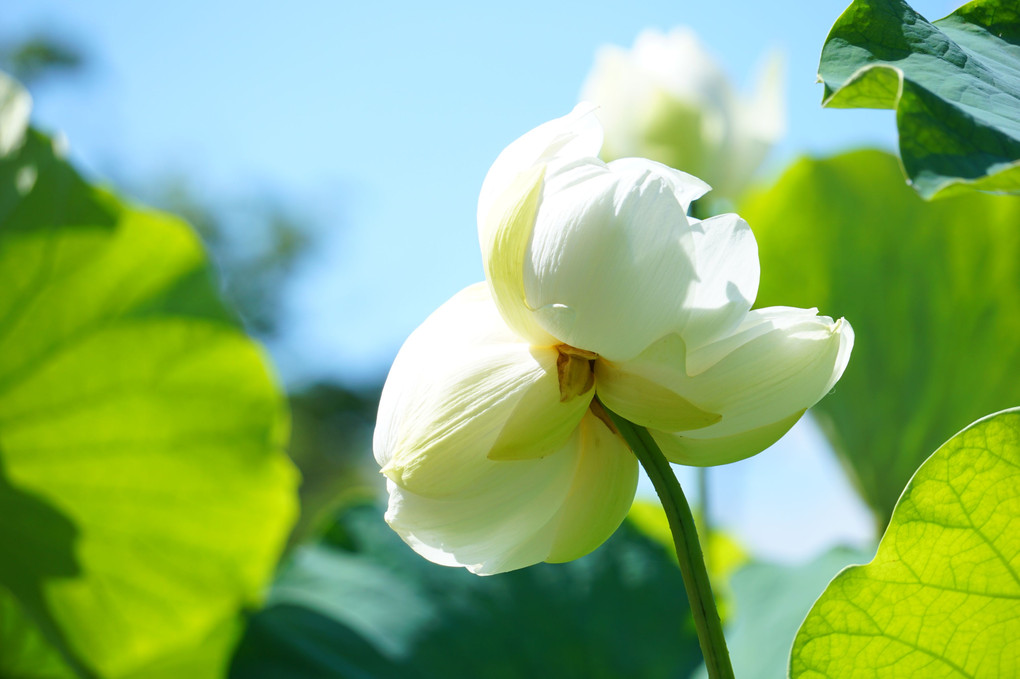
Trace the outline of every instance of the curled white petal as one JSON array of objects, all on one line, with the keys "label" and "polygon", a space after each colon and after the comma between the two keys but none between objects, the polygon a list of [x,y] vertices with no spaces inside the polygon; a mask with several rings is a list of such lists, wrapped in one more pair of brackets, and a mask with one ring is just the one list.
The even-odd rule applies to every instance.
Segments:
[{"label": "curled white petal", "polygon": [[707,186],[697,180],[652,161],[633,159],[620,163],[578,165],[547,179],[523,272],[526,298],[540,325],[559,341],[616,360],[628,360],[665,334],[676,331],[686,318],[685,300],[695,280],[694,243],[684,201]]},{"label": "curled white petal", "polygon": [[[687,399],[705,411],[722,415],[718,422],[697,429],[651,432],[671,461],[700,466],[723,464],[756,454],[780,438],[805,410],[822,398],[839,379],[848,362],[853,342],[853,330],[845,320],[834,321],[802,309],[772,308],[752,311],[733,334],[689,353],[678,336],[667,337],[618,369],[652,382]],[[631,410],[654,413],[655,403],[629,403]]]},{"label": "curled white petal", "polygon": [[[718,404],[716,410],[724,415],[720,422],[693,435],[705,438],[715,435],[730,434],[771,423],[811,406],[829,391],[845,369],[853,343],[853,333],[850,324],[842,319],[837,321],[797,309],[770,308],[752,311],[734,334],[726,354],[690,378],[689,393],[696,394],[698,402],[705,405]],[[689,354],[688,365],[699,361],[698,351],[711,352],[712,346]]]},{"label": "curled white petal", "polygon": [[494,203],[515,181],[518,175],[535,167],[551,164],[560,165],[581,158],[593,158],[597,156],[602,144],[603,130],[594,115],[595,105],[583,102],[576,106],[570,114],[542,124],[514,141],[499,154],[484,179],[480,193],[477,214],[477,220],[484,258],[488,244],[492,238],[492,225],[489,215]]},{"label": "curled white petal", "polygon": [[[514,143],[498,158],[486,180],[479,206],[480,237],[487,278],[503,318],[517,333],[535,345],[567,344],[616,360],[630,359],[665,334],[682,330],[691,312],[702,313],[697,320],[705,337],[728,329],[748,307],[757,285],[757,267],[748,268],[745,253],[756,253],[746,225],[741,230],[723,218],[692,226],[686,215],[690,204],[710,189],[702,180],[652,161],[632,158],[605,164],[591,154],[599,135],[591,131],[594,119],[586,107],[537,128]],[[705,252],[706,268],[700,275],[692,255],[698,246]],[[706,280],[701,290],[691,287],[699,275]],[[717,269],[729,263],[733,271],[723,274]],[[708,322],[703,316],[721,310]],[[728,289],[737,280],[736,294]]]},{"label": "curled white petal", "polygon": [[800,410],[772,423],[726,435],[718,435],[714,437],[696,438],[685,433],[667,432],[659,430],[649,429],[651,435],[669,460],[676,463],[694,466],[715,466],[738,461],[757,454],[771,446],[790,430],[803,415],[805,411]]},{"label": "curled white petal", "polygon": [[441,565],[462,566],[478,574],[492,574],[517,569],[543,561],[565,561],[583,556],[603,543],[622,522],[633,499],[637,481],[637,462],[622,440],[589,412],[562,448],[544,459],[488,462],[484,473],[460,493],[438,498],[424,497],[389,482],[390,501],[385,519],[402,538],[421,555]]},{"label": "curled white petal", "polygon": [[691,220],[697,276],[697,281],[684,305],[688,315],[681,332],[686,348],[690,351],[731,332],[744,320],[757,295],[760,273],[757,245],[752,232],[746,222],[735,214],[723,214],[701,221]]},{"label": "curled white petal", "polygon": [[582,421],[573,440],[569,444],[577,457],[574,474],[563,503],[556,517],[554,539],[546,561],[563,562],[582,557],[603,543],[619,527],[633,502],[638,478],[638,464],[636,458],[620,435],[612,430],[589,410]]},{"label": "curled white petal", "polygon": [[429,317],[406,341],[391,369],[382,393],[373,444],[375,456],[387,477],[400,486],[423,496],[437,497],[458,493],[471,486],[489,470],[488,456],[495,453],[503,457],[540,457],[557,451],[572,434],[591,400],[592,392],[563,403],[560,398],[556,349],[531,347],[508,328],[493,305],[486,286],[479,283],[462,291]]},{"label": "curled white petal", "polygon": [[[597,361],[595,370],[599,398],[613,412],[634,423],[646,428],[668,431],[687,431],[706,427],[719,421],[722,415],[704,410],[660,381],[664,374],[651,377],[634,368],[631,362],[617,363],[602,359]],[[682,342],[674,334],[669,341]]]},{"label": "curled white petal", "polygon": [[483,232],[491,238],[488,242],[483,242],[483,266],[494,303],[506,324],[519,336],[533,345],[550,347],[561,343],[541,327],[526,299],[523,265],[535,224],[543,186],[546,167],[537,166],[518,175],[508,188],[493,203],[488,213],[490,228]]}]

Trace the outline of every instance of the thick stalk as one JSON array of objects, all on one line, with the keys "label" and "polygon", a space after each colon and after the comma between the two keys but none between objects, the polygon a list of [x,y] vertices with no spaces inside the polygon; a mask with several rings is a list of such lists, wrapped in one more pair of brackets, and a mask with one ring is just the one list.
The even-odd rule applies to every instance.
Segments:
[{"label": "thick stalk", "polygon": [[708,576],[692,513],[679,483],[668,462],[646,429],[638,426],[606,409],[614,423],[635,454],[651,481],[663,505],[673,537],[681,572],[710,679],[730,679],[734,678],[718,612]]},{"label": "thick stalk", "polygon": [[[710,505],[708,485],[708,467],[697,467],[695,470],[698,490],[697,503],[695,507],[695,516],[696,528],[699,536],[703,537],[706,541],[710,540]],[[710,563],[711,553],[706,556],[706,565]]]}]

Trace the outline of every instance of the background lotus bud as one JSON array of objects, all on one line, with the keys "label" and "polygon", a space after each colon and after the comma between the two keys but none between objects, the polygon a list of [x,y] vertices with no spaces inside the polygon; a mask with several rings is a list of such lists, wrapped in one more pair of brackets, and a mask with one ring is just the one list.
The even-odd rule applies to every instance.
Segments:
[{"label": "background lotus bud", "polygon": [[728,78],[689,28],[679,27],[665,34],[650,29],[641,33],[630,50],[610,45],[601,49],[582,90],[581,98],[599,105],[598,114],[606,131],[602,154],[605,161],[626,157],[645,157],[700,177],[714,188],[710,200],[736,202],[774,143],[784,134],[785,122],[782,79],[782,58],[776,53],[771,54],[758,75],[756,91],[748,97],[736,92]]}]

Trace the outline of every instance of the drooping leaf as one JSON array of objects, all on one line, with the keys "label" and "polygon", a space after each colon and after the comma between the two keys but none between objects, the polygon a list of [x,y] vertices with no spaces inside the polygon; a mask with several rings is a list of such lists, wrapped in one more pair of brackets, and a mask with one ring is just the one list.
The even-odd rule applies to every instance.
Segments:
[{"label": "drooping leaf", "polygon": [[[295,515],[295,473],[282,451],[286,428],[286,408],[262,350],[244,335],[220,301],[203,248],[188,227],[172,217],[131,207],[86,183],[64,159],[58,147],[43,134],[6,127],[13,117],[4,103],[21,100],[0,94],[0,138],[10,142],[0,157],[0,453],[0,590],[9,591],[26,626],[23,644],[5,643],[0,668],[20,667],[43,640],[81,676],[128,677],[167,656],[205,643],[243,607],[259,600]],[[5,629],[3,640],[18,639],[17,630]],[[220,646],[221,665],[230,644]]]},{"label": "drooping leaf", "polygon": [[981,416],[1020,403],[1020,228],[1020,199],[974,193],[926,203],[900,181],[896,159],[881,152],[863,151],[820,160],[802,160],[794,164],[773,187],[754,196],[739,209],[758,237],[762,274],[758,304],[815,307],[834,317],[845,316],[856,330],[855,346],[846,373],[830,394],[813,409],[883,528],[904,485],[927,455],[956,431]]},{"label": "drooping leaf", "polygon": [[974,0],[943,19],[929,23],[902,0],[856,0],[835,23],[822,50],[819,78],[824,84],[823,106],[838,108],[896,108],[900,155],[910,182],[925,199],[972,189],[1020,194],[1020,9],[1014,0]]},{"label": "drooping leaf", "polygon": [[906,487],[874,559],[868,565],[848,568],[833,580],[811,610],[796,637],[791,656],[791,678],[890,677],[1011,677],[1020,675],[1020,427],[1020,409],[1013,409],[982,419],[950,439],[923,464]]},{"label": "drooping leaf", "polygon": [[586,558],[564,564],[540,564],[520,571],[478,578],[464,570],[438,566],[419,557],[385,525],[377,508],[360,505],[343,513],[333,533],[332,545],[300,548],[274,584],[267,607],[253,616],[234,662],[232,676],[257,679],[264,677],[401,679],[555,677],[613,678],[625,676],[682,679],[702,660],[679,574],[666,549],[626,524],[608,542]]}]

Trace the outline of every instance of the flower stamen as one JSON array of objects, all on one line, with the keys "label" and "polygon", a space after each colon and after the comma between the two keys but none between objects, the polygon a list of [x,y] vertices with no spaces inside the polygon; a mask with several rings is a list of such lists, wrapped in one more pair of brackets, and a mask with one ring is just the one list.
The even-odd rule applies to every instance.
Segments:
[{"label": "flower stamen", "polygon": [[580,395],[587,393],[594,387],[594,360],[598,357],[596,353],[562,344],[556,347],[558,352],[557,363],[557,369],[561,402],[565,403]]}]

